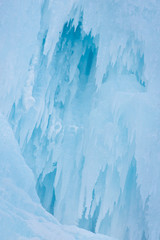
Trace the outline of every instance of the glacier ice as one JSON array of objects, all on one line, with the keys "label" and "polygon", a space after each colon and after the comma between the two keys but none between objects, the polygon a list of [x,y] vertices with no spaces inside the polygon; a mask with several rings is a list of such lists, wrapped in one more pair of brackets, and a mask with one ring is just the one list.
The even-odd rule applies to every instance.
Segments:
[{"label": "glacier ice", "polygon": [[81,229],[79,229],[73,226],[63,226],[59,224],[57,220],[44,210],[40,204],[38,197],[35,190],[35,180],[33,174],[26,164],[21,154],[19,147],[15,138],[12,130],[5,118],[0,114],[0,150],[1,154],[0,161],[0,184],[1,182],[0,191],[0,239],[5,240],[25,240],[29,239],[36,240],[47,240],[51,239],[58,240],[95,240],[113,240],[110,238],[99,234],[95,235]]},{"label": "glacier ice", "polygon": [[[92,232],[104,234],[122,240],[155,240],[160,238],[160,192],[159,188],[160,174],[160,108],[159,72],[160,58],[160,45],[158,35],[160,31],[160,3],[156,0],[137,1],[99,0],[76,0],[60,1],[52,0],[20,1],[3,1],[0,7],[1,21],[0,32],[1,38],[0,55],[1,76],[0,81],[1,87],[0,94],[0,111],[6,122],[12,129],[7,125],[1,128],[2,135],[5,128],[11,133],[13,140],[8,141],[8,147],[5,153],[1,150],[5,158],[9,159],[10,149],[15,148],[18,156],[13,159],[16,163],[6,173],[19,175],[20,179],[15,176],[9,177],[2,175],[2,189],[11,194],[9,198],[11,203],[13,197],[12,206],[5,206],[5,211],[9,212],[17,206],[21,209],[13,219],[19,219],[22,208],[27,208],[25,214],[33,213],[35,224],[35,230],[38,225],[39,218],[42,214],[45,227],[57,231],[61,231],[65,239],[72,239],[68,232],[74,233],[73,228],[62,226],[58,222],[68,225],[74,225]],[[24,194],[33,191],[33,203],[26,203]],[[17,197],[12,189],[17,193],[23,185],[27,187],[19,194],[24,198],[22,202]],[[36,196],[34,183],[35,181],[37,194],[43,207],[55,217],[50,216],[41,207]],[[2,221],[9,221],[9,217],[3,213]],[[23,158],[34,174],[34,178],[24,162]],[[22,232],[25,238],[25,231],[30,231],[22,228]],[[17,220],[17,226],[24,223]],[[36,237],[38,232],[28,236]],[[77,236],[84,230],[74,230],[79,232]],[[47,221],[54,223],[47,225]],[[2,198],[2,204],[6,204]],[[17,145],[13,147],[12,142]]]}]

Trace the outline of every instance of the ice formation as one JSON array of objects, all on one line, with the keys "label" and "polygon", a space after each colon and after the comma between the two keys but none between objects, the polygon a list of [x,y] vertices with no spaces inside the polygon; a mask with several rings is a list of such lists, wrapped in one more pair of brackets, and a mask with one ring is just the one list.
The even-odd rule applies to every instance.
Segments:
[{"label": "ice formation", "polygon": [[[160,240],[160,234],[160,120],[160,87],[159,83],[160,67],[160,4],[158,0],[128,0],[124,1],[114,0],[42,0],[22,0],[9,1],[2,0],[0,7],[1,24],[0,29],[1,42],[0,49],[1,83],[0,96],[0,124],[1,140],[0,151],[1,179],[0,234],[6,230],[14,234],[14,239],[29,239],[67,239],[108,239],[107,235],[120,240]],[[73,225],[102,235],[95,235],[74,227],[60,225]],[[40,206],[36,191],[41,203],[44,209]],[[2,239],[9,239],[7,234]],[[25,219],[24,223],[21,218]]]}]

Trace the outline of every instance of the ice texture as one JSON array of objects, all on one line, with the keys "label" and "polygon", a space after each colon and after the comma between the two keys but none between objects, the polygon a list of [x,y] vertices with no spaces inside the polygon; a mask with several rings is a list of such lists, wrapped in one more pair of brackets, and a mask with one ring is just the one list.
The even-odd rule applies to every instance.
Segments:
[{"label": "ice texture", "polygon": [[[9,214],[11,210],[17,214],[14,208],[18,206],[18,215],[14,215],[15,223],[12,230],[16,232],[16,227],[22,224],[22,220],[18,220],[22,209],[26,208],[23,218],[31,212],[34,221],[35,230],[40,227],[41,233],[37,230],[36,234],[41,234],[42,239],[52,239],[43,235],[42,225],[54,232],[61,231],[65,239],[70,240],[71,236],[65,236],[64,231],[70,232],[70,227],[65,227],[59,224],[75,225],[95,233],[101,233],[122,240],[159,240],[160,236],[160,135],[160,86],[159,82],[160,70],[160,2],[156,0],[127,0],[123,1],[115,0],[70,0],[66,1],[48,0],[22,0],[9,1],[2,0],[0,7],[1,22],[0,29],[1,42],[0,49],[0,65],[1,70],[0,85],[0,112],[3,116],[1,135],[5,134],[5,129],[9,129],[11,135],[14,140],[7,140],[7,151],[2,145],[0,157],[2,168],[6,168],[3,158],[12,159],[11,165],[2,178],[1,186],[9,195],[9,201],[13,206],[6,206],[1,219],[3,223],[5,214]],[[25,196],[31,190],[35,193],[29,205]],[[20,228],[24,236],[36,237],[39,235],[27,235],[26,223],[24,229]],[[83,230],[71,227],[71,232],[78,231],[76,235],[77,239]],[[36,195],[34,181],[36,185],[36,190],[41,203],[45,210],[41,208]],[[10,157],[10,149],[16,151],[16,157]],[[21,191],[23,201],[18,200],[17,191]],[[42,216],[44,224],[38,224]],[[2,205],[7,203],[2,196]],[[49,216],[45,211],[46,210],[55,217]],[[9,223],[9,215],[4,220]],[[3,121],[10,125],[3,126]],[[93,235],[95,239],[99,239],[97,235]],[[23,187],[23,192],[18,189]]]},{"label": "ice texture", "polygon": [[115,240],[109,237],[98,234],[96,235],[84,230],[78,228],[74,226],[63,226],[52,216],[43,209],[36,193],[35,186],[35,180],[32,172],[26,164],[21,154],[19,147],[15,138],[12,130],[5,118],[0,114],[0,151],[1,155],[0,160],[0,239],[5,240],[67,240]]}]

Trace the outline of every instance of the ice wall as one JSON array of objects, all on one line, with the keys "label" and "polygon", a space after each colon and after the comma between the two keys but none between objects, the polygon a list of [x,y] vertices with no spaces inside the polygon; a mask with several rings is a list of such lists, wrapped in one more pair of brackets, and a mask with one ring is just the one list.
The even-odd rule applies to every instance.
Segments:
[{"label": "ice wall", "polygon": [[[100,232],[124,240],[159,239],[160,233],[159,227],[160,217],[159,207],[160,197],[160,191],[158,185],[160,179],[159,166],[160,157],[159,136],[160,127],[159,122],[160,114],[159,109],[159,82],[160,46],[158,34],[160,30],[159,24],[160,20],[160,5],[158,1],[107,1],[103,0],[97,1],[52,1],[46,0],[41,3],[41,11],[36,20],[35,31],[33,27],[31,33],[34,46],[29,47],[29,51],[22,46],[29,46],[27,42],[21,46],[27,57],[24,64],[23,79],[18,71],[12,74],[20,78],[13,86],[19,86],[18,90],[11,87],[9,96],[13,96],[6,107],[2,102],[2,110],[9,120],[28,166],[32,169],[35,176],[37,192],[44,208],[55,216],[62,223],[76,225],[94,232]],[[6,87],[3,92],[3,100],[7,100]],[[26,73],[27,60],[30,64]],[[19,68],[14,64],[14,71]]]},{"label": "ice wall", "polygon": [[63,226],[52,216],[44,210],[40,204],[38,197],[35,190],[35,180],[32,172],[26,164],[21,154],[19,147],[15,138],[12,130],[5,118],[0,114],[0,184],[0,239],[5,240],[52,240],[50,239],[59,240],[115,240],[103,235],[97,234],[93,234],[89,232],[78,228],[74,226]]}]

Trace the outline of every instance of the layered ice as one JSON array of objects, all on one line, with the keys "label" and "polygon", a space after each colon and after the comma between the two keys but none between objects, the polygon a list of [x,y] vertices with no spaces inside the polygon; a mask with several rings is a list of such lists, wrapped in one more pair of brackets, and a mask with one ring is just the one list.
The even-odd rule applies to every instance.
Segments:
[{"label": "layered ice", "polygon": [[0,110],[11,126],[23,157],[33,173],[36,183],[36,189],[42,206],[62,223],[69,225],[75,225],[93,232],[101,233],[124,240],[155,240],[160,238],[160,192],[159,188],[160,174],[159,168],[160,158],[160,126],[159,122],[160,112],[159,82],[160,48],[159,38],[160,6],[159,2],[155,0],[140,1],[86,0],[53,1],[49,0],[39,1],[24,1],[24,6],[17,0],[11,6],[19,9],[19,14],[16,18],[9,4],[4,2],[1,7],[2,17],[6,29],[15,29],[9,31],[10,35],[8,40],[8,32],[1,27],[3,46],[1,50],[2,54],[0,60],[2,64],[2,84]]}]

